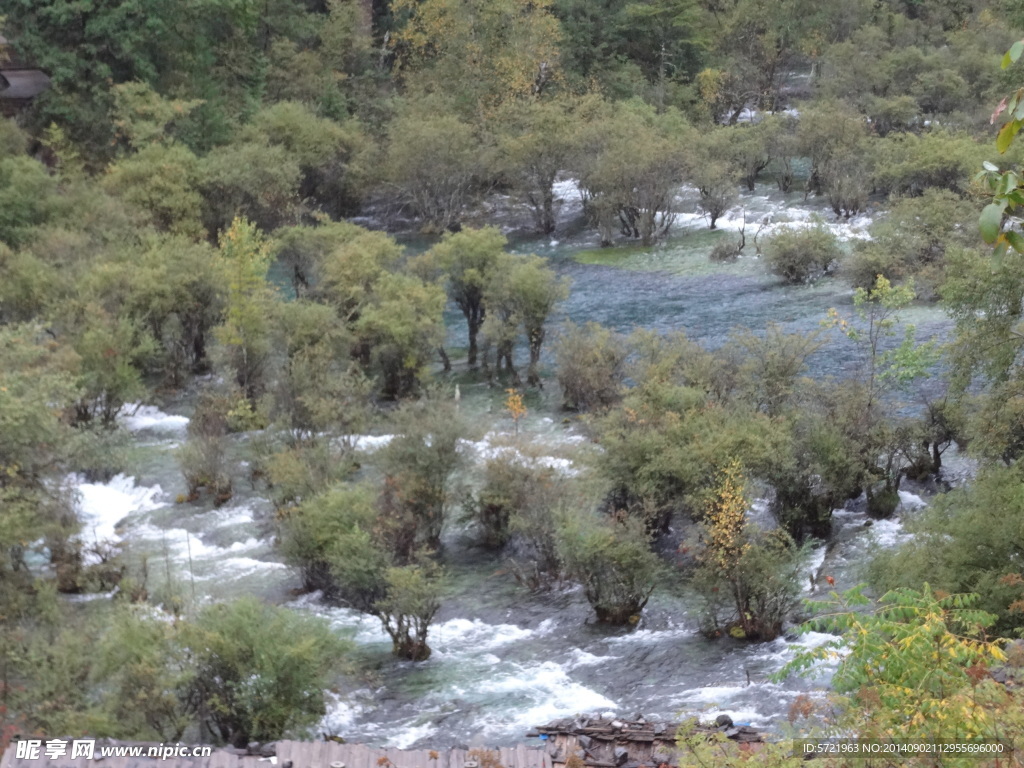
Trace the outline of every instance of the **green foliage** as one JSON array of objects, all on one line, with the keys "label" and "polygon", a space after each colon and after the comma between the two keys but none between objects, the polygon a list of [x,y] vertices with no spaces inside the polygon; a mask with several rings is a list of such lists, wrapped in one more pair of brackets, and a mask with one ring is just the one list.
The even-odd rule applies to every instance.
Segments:
[{"label": "green foliage", "polygon": [[286,562],[300,570],[304,590],[326,590],[328,597],[336,597],[360,610],[369,611],[383,590],[382,574],[388,560],[372,541],[377,515],[374,491],[367,486],[339,484],[310,497],[298,508],[284,511],[280,518],[281,534],[279,544]]},{"label": "green foliage", "polygon": [[0,500],[4,522],[0,539],[0,572],[13,588],[24,588],[31,578],[24,558],[28,552],[49,545],[63,549],[71,536],[77,533],[78,524],[70,495],[62,482],[52,482],[50,473],[70,470],[76,449],[76,435],[66,414],[80,394],[76,379],[77,359],[73,352],[50,338],[41,327],[33,325],[10,325],[0,327]]},{"label": "green foliage", "polygon": [[388,444],[377,451],[374,461],[386,477],[383,499],[383,524],[389,532],[389,544],[399,563],[403,564],[422,548],[433,550],[440,546],[440,538],[450,506],[457,495],[452,487],[453,475],[465,462],[465,449],[459,445],[469,432],[467,424],[453,401],[434,396],[403,405],[393,417],[397,433]]},{"label": "green foliage", "polygon": [[564,408],[581,412],[600,410],[616,404],[621,397],[625,381],[627,350],[624,337],[596,323],[588,323],[582,327],[569,323],[562,329],[555,346],[558,382],[562,389]]},{"label": "green foliage", "polygon": [[216,148],[203,158],[199,171],[199,185],[204,201],[204,222],[209,233],[215,235],[229,229],[239,217],[249,220],[264,231],[270,231],[279,226],[294,223],[298,206],[301,169],[296,158],[283,146],[266,143],[240,142]]},{"label": "green foliage", "polygon": [[556,216],[553,186],[558,174],[569,166],[575,152],[580,120],[585,120],[599,102],[592,98],[577,99],[563,97],[556,100],[518,102],[509,106],[502,112],[498,126],[498,162],[502,173],[530,207],[537,231],[546,234],[554,232],[556,227]]},{"label": "green foliage", "polygon": [[486,153],[475,136],[471,126],[454,115],[438,109],[436,104],[426,103],[408,104],[390,125],[384,172],[388,182],[394,186],[401,198],[421,220],[423,232],[438,233],[458,228],[465,207],[471,199],[475,178],[481,175],[487,164]]},{"label": "green foliage", "polygon": [[540,354],[546,337],[546,324],[555,307],[568,296],[568,280],[559,277],[545,262],[543,258],[533,255],[504,255],[498,264],[484,297],[489,314],[483,328],[484,334],[496,347],[499,370],[503,359],[512,376],[513,383],[518,385],[518,376],[512,362],[514,345],[520,331],[526,336],[529,353],[527,384],[541,388],[539,369]]},{"label": "green foliage", "polygon": [[763,532],[745,518],[748,504],[739,465],[735,461],[722,469],[715,486],[706,496],[702,528],[704,544],[698,555],[699,564],[694,579],[706,602],[703,624],[705,633],[717,636],[726,630],[731,636],[770,642],[781,634],[783,623],[795,606],[801,585],[797,577],[805,554],[785,532],[779,530]]},{"label": "green foliage", "polygon": [[969,136],[938,131],[932,131],[919,136],[905,133],[891,135],[876,145],[875,150],[877,154],[875,178],[881,191],[905,195],[919,195],[929,189],[939,189],[962,194],[967,191],[971,171],[981,163],[985,150]]},{"label": "green foliage", "polygon": [[[499,449],[484,464],[481,486],[475,495],[468,495],[463,503],[463,519],[477,525],[483,546],[494,549],[501,549],[514,537],[529,533],[540,534],[543,528],[542,518],[553,516],[556,505],[566,489],[558,471],[530,455],[527,448],[513,444]],[[537,546],[544,550],[547,542],[518,540],[510,547],[520,580],[531,581],[525,575],[525,559],[540,557]]]},{"label": "green foliage", "polygon": [[216,330],[226,367],[230,370],[235,382],[253,404],[262,394],[266,386],[266,368],[270,349],[268,319],[268,313],[273,300],[273,293],[266,279],[270,258],[269,247],[256,226],[244,219],[236,219],[220,239],[220,249],[228,277],[227,294],[224,321]]},{"label": "green foliage", "polygon": [[998,738],[1004,734],[1001,712],[1008,704],[1008,691],[985,676],[988,665],[1007,659],[997,642],[988,642],[984,633],[995,617],[976,608],[976,595],[939,595],[926,584],[921,590],[898,589],[883,595],[876,610],[863,610],[869,603],[860,586],[840,596],[832,592],[832,600],[822,606],[828,616],[804,626],[841,633],[841,638],[799,655],[777,677],[808,669],[819,661],[839,659],[839,666],[832,678],[836,690],[849,694],[846,723],[864,738],[936,741]]},{"label": "green foliage", "polygon": [[344,222],[334,222],[320,219],[316,226],[305,226],[283,227],[275,231],[271,245],[275,258],[288,270],[295,298],[303,298],[318,288],[315,283],[330,253],[358,237],[362,230],[354,225]]},{"label": "green foliage", "polygon": [[557,535],[558,552],[568,574],[583,585],[584,593],[594,610],[598,621],[614,624],[636,624],[654,588],[660,563],[649,547],[649,536],[642,521],[628,518],[616,519],[596,518],[590,513],[567,513],[560,524]]},{"label": "green foliage", "polygon": [[781,228],[764,241],[763,254],[769,270],[791,284],[801,284],[813,282],[817,279],[834,271],[843,254],[835,234],[820,222],[809,228]]},{"label": "green foliage", "polygon": [[851,258],[843,265],[843,272],[856,288],[871,289],[878,275],[883,275],[892,282],[900,282],[913,278],[915,284],[926,297],[936,295],[945,281],[947,253],[953,249],[970,247],[976,244],[977,237],[971,224],[977,209],[971,202],[945,190],[927,189],[920,197],[896,199],[887,215],[871,227],[872,239],[856,242]]},{"label": "green foliage", "polygon": [[558,75],[558,44],[560,36],[557,20],[550,14],[551,0],[495,0],[481,7],[463,0],[393,0],[391,12],[407,16],[405,23],[396,33],[399,72],[410,91],[442,94],[453,101],[460,115],[483,121],[504,104],[537,97]]},{"label": "green foliage", "polygon": [[939,497],[908,524],[915,536],[894,550],[878,553],[871,566],[871,582],[883,590],[912,586],[926,580],[936,589],[951,593],[970,592],[976,594],[978,607],[992,614],[996,622],[993,629],[1003,635],[1018,634],[1024,625],[1020,611],[1021,589],[1014,577],[1021,570],[1018,564],[1024,544],[1018,522],[1024,502],[1024,484],[1018,467],[993,466],[983,471],[970,486],[952,491]]},{"label": "green foliage", "polygon": [[478,230],[467,229],[457,233],[447,235],[425,255],[425,259],[439,268],[446,279],[448,296],[459,308],[468,323],[468,364],[474,367],[477,363],[477,338],[486,313],[484,298],[485,292],[492,278],[492,274],[504,261],[502,257],[507,241],[497,228],[490,227]]},{"label": "green foliage", "polygon": [[188,698],[186,693],[195,673],[187,649],[183,644],[183,625],[147,615],[140,607],[127,605],[117,610],[109,627],[101,636],[96,653],[96,660],[90,671],[90,681],[103,690],[102,707],[123,734],[169,741],[181,740],[186,728],[195,720],[196,706]]},{"label": "green foliage", "polygon": [[203,199],[199,191],[200,173],[199,160],[191,151],[179,145],[150,144],[138,152],[111,165],[103,182],[106,189],[126,202],[146,212],[156,228],[172,233],[197,238],[203,234],[202,219]]},{"label": "green foliage", "polygon": [[281,519],[281,547],[287,562],[300,569],[305,589],[323,589],[327,597],[376,616],[392,639],[394,655],[414,661],[426,660],[431,652],[427,642],[429,626],[440,605],[442,570],[419,549],[410,551],[402,531],[396,528],[393,508],[388,497],[376,499],[368,486],[338,484],[311,498],[297,508],[285,511]]},{"label": "green foliage", "polygon": [[26,243],[30,238],[32,228],[44,223],[53,212],[56,183],[40,162],[24,156],[13,156],[0,159],[0,241],[16,248]]},{"label": "green foliage", "polygon": [[665,234],[675,219],[673,203],[677,188],[683,180],[685,167],[681,136],[687,136],[687,126],[675,110],[660,114],[644,104],[629,102],[624,104],[610,104],[594,114],[579,141],[576,160],[582,197],[589,216],[599,231],[603,245],[610,245],[616,227],[626,237],[639,238],[643,245],[650,245]]},{"label": "green foliage", "polygon": [[604,450],[595,458],[596,468],[611,490],[610,500],[614,507],[645,518],[653,530],[665,529],[674,513],[697,511],[703,492],[723,465],[737,458],[752,477],[763,478],[780,455],[788,454],[789,436],[782,426],[751,401],[737,398],[738,373],[732,360],[709,353],[680,333],[665,335],[638,331],[632,338],[635,362],[629,376],[638,384],[626,394],[621,404],[596,422],[597,435]]},{"label": "green foliage", "polygon": [[385,573],[387,594],[375,607],[385,630],[392,637],[395,655],[411,661],[426,661],[432,653],[426,642],[429,626],[440,607],[441,587],[441,569],[430,560],[424,559],[417,563],[389,568]]},{"label": "green foliage", "polygon": [[191,501],[198,499],[201,491],[205,490],[213,495],[217,507],[230,499],[233,493],[233,462],[228,458],[229,444],[227,434],[229,430],[229,415],[232,408],[237,406],[237,399],[230,394],[208,389],[202,392],[188,427],[187,439],[177,450],[177,458],[188,489],[187,499]]},{"label": "green foliage", "polygon": [[185,628],[185,641],[194,653],[194,673],[189,686],[190,697],[195,701],[200,719],[224,742],[240,746],[254,740],[262,742],[271,741],[313,725],[325,714],[323,680],[333,670],[337,670],[339,657],[349,648],[323,621],[282,608],[271,607],[251,597],[233,603],[208,606],[199,613],[194,623]]},{"label": "green foliage", "polygon": [[830,310],[827,323],[837,327],[861,349],[861,370],[855,385],[847,387],[849,397],[840,423],[849,440],[855,445],[863,474],[869,515],[884,517],[891,516],[899,502],[898,491],[902,480],[913,461],[912,444],[919,439],[917,424],[900,418],[892,396],[923,377],[936,362],[934,343],[917,343],[913,325],[905,326],[902,342],[892,346],[900,321],[899,312],[911,302],[915,295],[912,284],[894,287],[884,276],[878,276],[871,291],[858,288],[853,298],[859,324],[843,318],[834,309]]},{"label": "green foliage", "polygon": [[379,373],[384,397],[397,398],[415,393],[425,376],[428,363],[443,337],[443,311],[446,297],[441,287],[407,274],[384,273],[374,287],[374,293],[354,325],[357,338],[368,352],[374,371]]}]

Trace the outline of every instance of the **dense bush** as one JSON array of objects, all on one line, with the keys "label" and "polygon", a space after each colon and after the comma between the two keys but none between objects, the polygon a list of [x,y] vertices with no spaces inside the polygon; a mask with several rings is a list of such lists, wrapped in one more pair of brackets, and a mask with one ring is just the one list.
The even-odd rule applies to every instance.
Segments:
[{"label": "dense bush", "polygon": [[797,576],[805,554],[784,531],[761,531],[745,517],[748,506],[739,465],[733,462],[723,469],[715,488],[708,493],[704,507],[702,546],[698,554],[699,564],[694,581],[706,601],[702,622],[705,632],[715,636],[727,631],[732,637],[766,641],[774,640],[781,633],[784,622],[796,605],[801,586]]},{"label": "dense bush", "polygon": [[1002,634],[1014,634],[1024,623],[1019,607],[1024,590],[1019,580],[1022,570],[1020,560],[1024,555],[1024,541],[1017,522],[1024,511],[1024,485],[1019,467],[994,467],[983,472],[970,487],[955,490],[936,498],[928,508],[919,512],[906,525],[915,536],[894,549],[880,552],[872,562],[870,572],[872,584],[883,591],[897,587],[912,587],[927,581],[935,588],[951,592],[972,591],[980,596],[979,607],[999,617],[996,629]]},{"label": "dense bush", "polygon": [[588,323],[582,327],[569,323],[565,327],[555,346],[558,379],[563,395],[563,407],[580,412],[599,410],[609,407],[620,400],[625,379],[627,351],[624,337],[596,323]]},{"label": "dense bush", "polygon": [[821,223],[808,228],[785,227],[774,233],[765,240],[763,248],[764,259],[770,271],[790,284],[802,284],[812,282],[832,272],[842,256],[842,250],[835,235]]},{"label": "dense bush", "polygon": [[596,518],[586,513],[569,513],[562,519],[557,536],[559,555],[569,575],[581,584],[598,620],[612,624],[636,624],[654,588],[659,568],[658,558],[649,550],[649,538],[642,521],[628,518]]}]

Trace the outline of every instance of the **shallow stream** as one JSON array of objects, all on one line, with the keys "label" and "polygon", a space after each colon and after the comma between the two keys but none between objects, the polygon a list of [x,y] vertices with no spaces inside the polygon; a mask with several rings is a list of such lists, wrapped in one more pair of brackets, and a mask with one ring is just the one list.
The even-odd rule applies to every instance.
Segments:
[{"label": "shallow stream", "polygon": [[[251,594],[322,615],[357,642],[354,671],[339,682],[320,732],[389,746],[505,745],[523,741],[526,731],[553,718],[596,711],[670,719],[686,714],[730,714],[735,720],[766,728],[783,720],[795,696],[827,680],[770,683],[765,680],[800,648],[829,638],[813,634],[761,644],[705,639],[697,632],[696,603],[684,584],[670,582],[656,592],[636,629],[610,629],[593,623],[584,596],[576,589],[534,596],[519,588],[500,560],[475,548],[462,530],[447,531],[445,557],[450,576],[449,593],[430,636],[433,658],[421,664],[396,662],[377,620],[323,605],[316,595],[295,596],[298,577],[281,563],[272,543],[271,505],[238,477],[235,497],[223,508],[174,503],[185,489],[172,451],[184,438],[189,408],[188,399],[141,408],[122,420],[135,442],[133,474],[102,484],[78,483],[89,538],[125,538],[137,555],[146,555],[151,592],[172,589],[199,602]],[[825,280],[812,287],[785,287],[766,273],[750,242],[761,220],[803,222],[819,214],[845,239],[865,236],[870,215],[839,224],[819,204],[763,186],[740,200],[746,210],[748,246],[738,263],[715,266],[706,255],[718,237],[734,237],[743,220],[738,213],[724,218],[715,233],[696,215],[681,215],[668,242],[651,249],[629,247],[596,251],[588,232],[544,242],[516,242],[516,249],[540,253],[571,280],[571,294],[560,313],[575,322],[594,320],[623,331],[638,327],[682,330],[711,347],[721,344],[734,328],[762,329],[772,321],[793,332],[817,329],[829,306],[849,309],[851,292],[840,280]],[[923,505],[920,497],[905,490],[897,519],[866,527],[863,512],[839,510],[833,540],[814,549],[806,564],[809,597],[812,577],[832,575],[839,590],[857,584],[860,567],[874,548],[891,545],[902,535],[900,518]],[[542,395],[530,397],[523,438],[569,471],[582,439],[563,423],[553,381]],[[461,407],[470,411],[482,437],[465,447],[479,457],[487,454],[512,426],[502,418],[501,391],[464,382]],[[815,356],[812,375],[839,375],[857,360],[851,345],[840,340]],[[938,309],[925,307],[907,312],[922,338],[945,335],[950,323]],[[571,219],[576,206],[570,184],[562,184],[563,218]],[[452,315],[451,344],[465,339],[456,315]]]}]

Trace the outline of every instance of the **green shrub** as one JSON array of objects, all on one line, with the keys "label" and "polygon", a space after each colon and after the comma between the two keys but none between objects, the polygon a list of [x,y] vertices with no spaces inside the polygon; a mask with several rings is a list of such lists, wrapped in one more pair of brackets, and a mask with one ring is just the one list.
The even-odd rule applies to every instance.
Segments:
[{"label": "green shrub", "polygon": [[207,606],[184,632],[184,643],[193,653],[194,675],[187,686],[189,699],[196,704],[200,720],[225,742],[241,748],[251,741],[273,741],[291,733],[298,733],[317,722],[325,713],[324,689],[349,644],[337,636],[324,621],[286,609],[267,605],[253,598],[246,598],[233,603]]},{"label": "green shrub", "polygon": [[557,536],[559,554],[570,576],[582,584],[587,599],[594,609],[598,621],[613,624],[635,624],[653,591],[660,564],[658,558],[650,551],[648,534],[642,521],[631,518],[597,518],[587,513],[569,513],[562,519]]},{"label": "green shrub", "polygon": [[821,223],[809,228],[786,227],[781,229],[766,239],[763,248],[764,257],[770,271],[790,284],[800,284],[813,282],[822,276],[830,274],[836,267],[842,255],[842,251],[835,235]]},{"label": "green shrub", "polygon": [[563,393],[563,407],[577,411],[601,410],[610,406],[620,400],[625,378],[625,366],[628,350],[623,336],[596,323],[591,322],[583,326],[568,324],[554,346],[558,370],[557,377]]}]

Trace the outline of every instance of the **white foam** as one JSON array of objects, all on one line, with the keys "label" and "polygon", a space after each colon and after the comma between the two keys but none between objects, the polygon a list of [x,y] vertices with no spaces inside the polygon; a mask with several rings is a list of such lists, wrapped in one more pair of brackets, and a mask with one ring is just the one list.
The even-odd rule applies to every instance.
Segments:
[{"label": "white foam", "polygon": [[390,443],[395,435],[359,435],[357,436],[346,436],[346,440],[351,441],[356,449],[368,452],[373,452]]},{"label": "white foam", "polygon": [[[490,431],[480,441],[459,441],[462,447],[475,453],[476,457],[482,461],[501,458],[516,462],[527,467],[541,467],[555,470],[564,476],[572,476],[579,473],[571,459],[550,455],[542,455],[532,456],[524,453],[515,446],[502,443],[513,438],[511,433]],[[567,435],[563,442],[572,443],[586,439],[575,435]]]},{"label": "white foam", "polygon": [[356,694],[350,694],[349,700],[342,700],[341,696],[331,691],[325,691],[326,713],[316,728],[317,734],[334,735],[342,735],[353,726],[357,717],[363,710],[362,706],[351,699]]},{"label": "white foam", "polygon": [[502,729],[518,726],[526,729],[559,717],[581,712],[602,709],[618,709],[617,703],[571,679],[567,674],[566,669],[554,662],[547,661],[530,667],[519,667],[512,675],[500,676],[488,683],[488,690],[510,696],[526,694],[531,701],[537,702],[532,706],[514,713],[509,712],[503,713]]},{"label": "white foam", "polygon": [[394,733],[386,742],[386,746],[393,747],[400,749],[407,749],[417,742],[431,736],[437,732],[437,728],[429,723],[424,723],[419,725],[411,726],[401,729]]},{"label": "white foam", "polygon": [[807,570],[809,577],[808,582],[803,588],[804,593],[817,591],[814,585],[827,554],[827,545],[822,545],[812,550],[810,554],[807,565]]},{"label": "white foam", "polygon": [[913,536],[904,531],[904,526],[902,521],[895,518],[891,519],[874,521],[870,531],[871,538],[879,547],[889,548],[897,546],[909,540]]},{"label": "white foam", "polygon": [[77,483],[79,497],[78,508],[83,524],[83,539],[88,542],[120,539],[118,524],[131,515],[156,509],[165,505],[162,499],[163,491],[160,486],[138,486],[134,478],[120,473],[107,483]]},{"label": "white foam", "polygon": [[491,625],[476,619],[455,618],[442,623],[431,628],[429,636],[430,645],[435,652],[445,655],[458,651],[475,650],[491,650],[535,636],[536,631],[508,624]]},{"label": "white foam", "polygon": [[190,420],[186,417],[178,415],[170,415],[151,405],[134,404],[127,407],[132,409],[130,413],[124,413],[118,416],[118,422],[128,430],[134,432],[145,430],[161,432],[181,432],[185,430]]},{"label": "white foam", "polygon": [[206,580],[230,578],[237,579],[252,575],[259,572],[283,569],[287,567],[284,563],[260,560],[246,557],[230,557],[217,561],[216,573],[203,576],[193,576],[197,580]]},{"label": "white foam", "polygon": [[900,500],[900,504],[907,509],[914,510],[922,508],[927,506],[927,503],[918,495],[902,490],[898,492]]},{"label": "white foam", "polygon": [[635,630],[627,634],[608,638],[608,642],[613,643],[639,643],[660,642],[666,640],[675,639],[692,636],[697,634],[694,630],[681,627],[677,627],[664,630]]},{"label": "white foam", "polygon": [[[358,643],[390,643],[391,639],[383,629],[379,620],[351,609],[337,606],[327,606],[322,603],[322,594],[318,590],[299,597],[287,604],[290,608],[312,612],[328,621],[329,625],[336,630],[345,630],[352,633],[352,639]],[[427,639],[433,648],[433,629]]]},{"label": "white foam", "polygon": [[585,666],[607,662],[618,658],[617,656],[598,656],[585,651],[579,648],[573,648],[570,654],[570,658],[567,665],[570,670],[580,666]]}]

